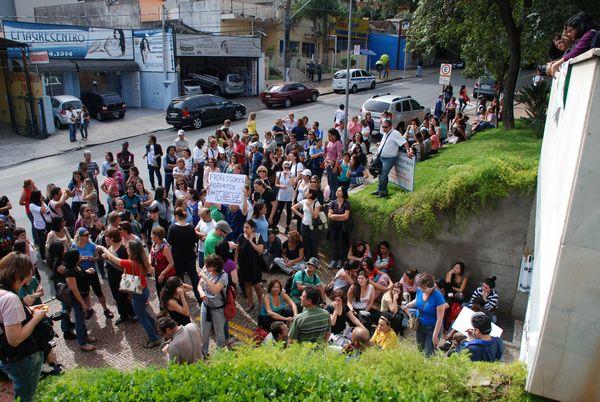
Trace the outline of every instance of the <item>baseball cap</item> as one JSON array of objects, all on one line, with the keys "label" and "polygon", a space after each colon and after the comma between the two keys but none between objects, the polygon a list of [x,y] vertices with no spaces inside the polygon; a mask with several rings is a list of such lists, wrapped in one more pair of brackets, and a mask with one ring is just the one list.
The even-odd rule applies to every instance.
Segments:
[{"label": "baseball cap", "polygon": [[309,265],[309,264],[315,266],[313,267],[318,268],[319,264],[319,260],[315,257],[311,257],[306,264]]},{"label": "baseball cap", "polygon": [[228,234],[232,232],[232,230],[228,223],[225,221],[220,221],[216,224],[215,228],[218,229],[226,234]]},{"label": "baseball cap", "polygon": [[311,170],[310,169],[306,169],[302,171],[302,175],[311,176],[312,174]]},{"label": "baseball cap", "polygon": [[182,136],[186,134],[185,133],[184,130],[180,129],[178,132],[178,136]]}]

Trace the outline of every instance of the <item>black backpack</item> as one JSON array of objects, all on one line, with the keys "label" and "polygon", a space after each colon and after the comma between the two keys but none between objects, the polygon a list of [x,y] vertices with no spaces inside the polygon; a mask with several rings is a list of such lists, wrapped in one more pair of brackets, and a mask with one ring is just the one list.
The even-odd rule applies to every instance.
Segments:
[{"label": "black backpack", "polygon": [[[285,292],[289,295],[291,294],[293,282],[295,276],[295,272],[294,274],[290,275],[286,281],[284,288]],[[305,270],[302,270],[302,281],[303,283],[306,276],[306,274]]]},{"label": "black backpack", "polygon": [[[74,228],[77,218],[74,213],[70,206],[66,202],[61,206],[62,218],[63,216],[65,222],[65,226],[69,228]],[[48,205],[54,214],[57,214],[54,208],[52,208],[49,203]]]}]

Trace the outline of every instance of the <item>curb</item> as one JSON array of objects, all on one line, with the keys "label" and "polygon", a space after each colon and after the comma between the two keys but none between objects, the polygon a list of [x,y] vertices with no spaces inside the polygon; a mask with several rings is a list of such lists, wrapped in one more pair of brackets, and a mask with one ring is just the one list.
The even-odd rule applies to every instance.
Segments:
[{"label": "curb", "polygon": [[[380,84],[390,82],[397,81],[407,78],[403,76],[399,77],[397,77],[385,80],[377,81],[375,82],[378,84]],[[333,90],[329,90],[326,92],[319,92],[319,96],[324,95],[334,94],[335,93]]]}]

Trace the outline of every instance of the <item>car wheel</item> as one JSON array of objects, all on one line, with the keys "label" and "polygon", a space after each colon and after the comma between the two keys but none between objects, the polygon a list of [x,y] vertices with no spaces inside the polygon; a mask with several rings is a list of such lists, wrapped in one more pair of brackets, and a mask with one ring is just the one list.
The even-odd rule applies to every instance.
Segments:
[{"label": "car wheel", "polygon": [[243,118],[243,114],[241,110],[237,109],[234,113],[234,119],[237,120],[241,120]]},{"label": "car wheel", "polygon": [[197,129],[198,129],[202,128],[203,124],[202,119],[199,117],[195,117],[192,122],[193,127]]},{"label": "car wheel", "polygon": [[375,89],[376,85],[376,82],[374,81],[372,81],[370,87],[370,89]]},{"label": "car wheel", "polygon": [[292,104],[291,99],[287,98],[286,98],[284,102],[284,107],[287,108],[291,107]]},{"label": "car wheel", "polygon": [[356,93],[358,89],[357,86],[358,85],[353,85],[350,92],[352,93]]},{"label": "car wheel", "polygon": [[313,93],[310,98],[311,103],[312,102],[316,102],[317,100],[317,95]]},{"label": "car wheel", "polygon": [[96,117],[98,121],[102,121],[103,119],[102,115],[99,111],[96,115]]}]

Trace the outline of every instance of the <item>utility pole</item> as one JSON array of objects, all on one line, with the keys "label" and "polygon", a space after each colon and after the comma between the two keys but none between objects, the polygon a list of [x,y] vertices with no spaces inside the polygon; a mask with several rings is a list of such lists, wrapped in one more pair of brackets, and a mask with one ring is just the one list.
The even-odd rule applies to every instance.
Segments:
[{"label": "utility pole", "polygon": [[286,82],[290,80],[290,59],[289,44],[290,38],[291,20],[290,16],[291,4],[291,0],[284,0],[284,7],[283,26],[284,30],[283,45],[283,80]]},{"label": "utility pole", "polygon": [[163,69],[165,76],[165,86],[168,79],[169,62],[168,53],[168,45],[166,29],[166,6],[164,3],[162,6],[162,19],[161,17],[162,25],[162,37],[163,53],[162,51],[163,59]]},{"label": "utility pole", "polygon": [[351,50],[352,44],[351,40],[352,34],[352,14],[353,0],[348,0],[348,26],[347,35],[348,33],[347,42],[347,57],[346,80],[345,105],[345,121],[344,136],[347,141],[348,138],[348,131],[349,109],[349,94],[351,57]]}]

